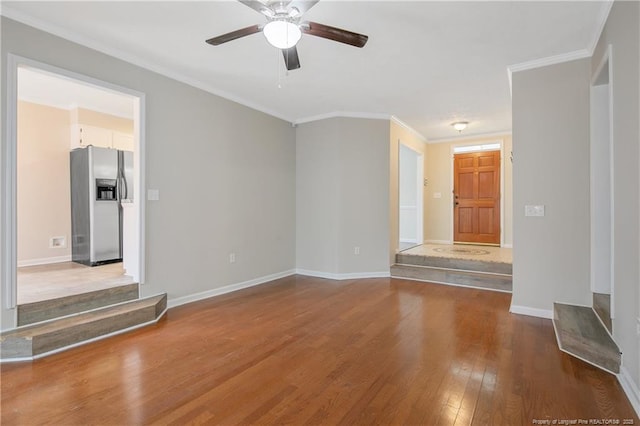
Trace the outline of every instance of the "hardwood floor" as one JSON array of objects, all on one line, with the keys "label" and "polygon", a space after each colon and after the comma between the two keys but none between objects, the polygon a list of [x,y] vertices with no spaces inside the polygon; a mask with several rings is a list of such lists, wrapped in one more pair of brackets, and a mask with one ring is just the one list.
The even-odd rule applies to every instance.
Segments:
[{"label": "hardwood floor", "polygon": [[509,314],[510,294],[383,278],[340,282],[294,275],[268,284],[172,309],[158,325],[77,348],[31,363],[1,365],[1,424],[115,425],[136,424],[421,424],[530,425],[535,420],[621,419],[638,420],[615,377],[558,351],[550,320]]}]

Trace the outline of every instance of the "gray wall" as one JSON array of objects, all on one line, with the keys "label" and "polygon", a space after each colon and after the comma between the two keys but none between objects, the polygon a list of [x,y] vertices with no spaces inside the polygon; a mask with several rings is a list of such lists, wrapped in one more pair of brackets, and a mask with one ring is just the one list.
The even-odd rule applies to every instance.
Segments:
[{"label": "gray wall", "polygon": [[[554,301],[585,305],[591,304],[590,283],[589,118],[590,62],[588,58],[535,69],[514,73],[512,78],[513,108],[513,192],[514,196],[513,261],[513,292],[512,305],[548,311],[552,310]],[[546,212],[545,217],[524,217],[524,207],[529,204],[545,204]]]},{"label": "gray wall", "polygon": [[636,386],[640,388],[639,343],[635,322],[640,315],[640,274],[639,270],[640,256],[640,223],[639,193],[640,183],[640,133],[639,124],[640,110],[639,106],[640,90],[639,78],[640,72],[640,2],[615,1],[593,56],[592,72],[594,72],[608,45],[612,45],[612,56],[613,74],[609,76],[613,89],[613,150],[614,172],[614,239],[613,243],[614,257],[614,316],[613,325],[614,337],[623,352],[623,367],[635,382]]},{"label": "gray wall", "polygon": [[[295,131],[288,123],[90,49],[2,17],[2,106],[6,105],[6,56],[9,52],[146,93],[146,171],[147,187],[160,189],[160,201],[147,203],[146,222],[146,284],[141,288],[144,295],[167,291],[170,300],[269,275],[294,270],[295,264]],[[2,306],[2,328],[11,328],[14,314]],[[6,133],[2,132],[3,185],[7,142]],[[227,257],[233,250],[237,255],[236,263],[230,264]],[[6,116],[2,114],[2,128],[6,129]]]},{"label": "gray wall", "polygon": [[[379,120],[344,118],[335,118],[299,125],[296,130],[296,262],[298,269],[341,278],[349,274],[388,273],[389,219],[389,149],[390,124],[388,120]],[[354,247],[360,247],[360,255],[354,255]]]}]

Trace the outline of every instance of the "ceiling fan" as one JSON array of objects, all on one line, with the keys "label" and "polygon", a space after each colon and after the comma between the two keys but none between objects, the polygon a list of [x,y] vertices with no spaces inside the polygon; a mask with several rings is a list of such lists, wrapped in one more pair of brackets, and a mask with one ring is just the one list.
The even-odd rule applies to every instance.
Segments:
[{"label": "ceiling fan", "polygon": [[285,63],[287,70],[292,70],[300,68],[300,63],[296,46],[302,35],[307,34],[347,44],[361,48],[367,43],[368,36],[329,26],[309,21],[300,22],[302,16],[320,0],[290,0],[286,1],[276,0],[237,0],[241,3],[263,14],[267,19],[267,23],[262,25],[255,25],[234,31],[206,40],[207,43],[215,46],[253,34],[263,32],[269,43],[275,47],[282,50]]}]

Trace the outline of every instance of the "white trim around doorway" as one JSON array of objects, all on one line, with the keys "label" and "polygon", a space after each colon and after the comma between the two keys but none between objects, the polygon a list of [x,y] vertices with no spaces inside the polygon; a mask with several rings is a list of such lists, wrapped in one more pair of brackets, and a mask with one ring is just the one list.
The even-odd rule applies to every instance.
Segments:
[{"label": "white trim around doorway", "polygon": [[131,96],[134,103],[134,142],[135,192],[140,199],[136,206],[137,210],[138,230],[136,237],[138,250],[138,274],[136,281],[142,285],[145,280],[145,190],[145,94],[141,92],[87,76],[28,58],[9,53],[7,59],[6,146],[4,152],[4,184],[1,199],[4,219],[0,225],[0,234],[3,240],[1,263],[3,285],[0,290],[5,309],[15,309],[17,302],[17,226],[17,105],[18,100],[17,85],[18,68],[22,66],[34,68],[66,78],[77,80],[90,86]]}]

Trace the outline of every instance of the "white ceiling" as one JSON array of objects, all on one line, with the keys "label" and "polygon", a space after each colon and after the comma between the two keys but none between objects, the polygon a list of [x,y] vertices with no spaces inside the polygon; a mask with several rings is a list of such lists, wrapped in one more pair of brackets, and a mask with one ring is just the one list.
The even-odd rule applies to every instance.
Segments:
[{"label": "white ceiling", "polygon": [[260,33],[214,47],[204,43],[207,38],[265,21],[262,15],[236,1],[148,2],[3,2],[3,14],[165,74],[293,122],[302,122],[315,117],[336,114],[371,116],[394,115],[430,140],[446,139],[459,135],[449,124],[458,119],[471,122],[462,135],[490,134],[511,129],[511,97],[507,70],[509,66],[560,55],[585,56],[592,50],[610,7],[609,1],[528,1],[472,2],[390,1],[338,1],[322,0],[305,15],[306,19],[367,34],[370,42],[362,49],[306,35],[297,44],[302,68],[286,75],[281,53],[269,45]]},{"label": "white ceiling", "polygon": [[32,68],[20,67],[18,71],[18,99],[35,103],[42,104],[64,109],[83,108],[130,119],[134,119],[134,101],[132,97],[86,84],[77,80],[65,78]]}]

